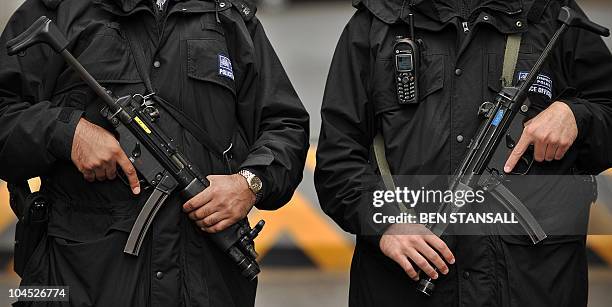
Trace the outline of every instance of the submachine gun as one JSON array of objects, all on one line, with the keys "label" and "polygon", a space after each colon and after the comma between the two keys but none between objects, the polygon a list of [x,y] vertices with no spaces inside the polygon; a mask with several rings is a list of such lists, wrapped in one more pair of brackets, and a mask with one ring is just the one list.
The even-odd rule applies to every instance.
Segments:
[{"label": "submachine gun", "polygon": [[[545,239],[547,235],[537,221],[522,202],[509,190],[501,184],[506,175],[503,170],[489,164],[498,150],[499,145],[503,142],[507,148],[513,148],[523,129],[524,120],[530,107],[530,103],[527,99],[530,88],[535,81],[554,48],[564,33],[571,27],[578,27],[602,36],[608,37],[611,33],[608,29],[589,20],[585,16],[579,15],[569,7],[563,7],[558,18],[561,25],[545,48],[534,66],[519,87],[505,87],[496,96],[494,103],[485,103],[481,109],[484,119],[475,136],[469,145],[467,154],[451,179],[449,191],[470,191],[478,188],[486,191],[502,204],[504,208],[515,215],[534,245]],[[512,175],[527,175],[534,162],[533,152],[524,155]],[[433,294],[435,287],[432,278],[421,278],[417,285],[417,290],[429,296]],[[440,223],[425,225],[429,230],[439,237],[444,235],[449,225],[448,223]],[[458,212],[462,209],[452,203],[444,203],[438,211],[439,213],[450,214]]]},{"label": "submachine gun", "polygon": [[[209,186],[209,182],[179,150],[172,139],[165,134],[155,123],[160,114],[150,97],[155,94],[145,95],[137,94],[118,98],[110,91],[101,86],[67,49],[68,41],[53,22],[43,15],[24,32],[7,43],[8,55],[14,55],[23,52],[32,46],[43,43],[49,45],[55,52],[59,53],[82,79],[101,99],[105,105],[101,113],[113,126],[121,146],[140,174],[154,189],[138,216],[127,241],[124,252],[132,255],[137,256],[149,227],[161,206],[173,192],[178,191],[183,200],[188,200],[197,195]],[[256,278],[260,271],[253,240],[259,233],[266,222],[260,221],[253,229],[245,219],[218,233],[209,235],[213,242],[232,259],[239,268],[243,276],[251,280]]]}]

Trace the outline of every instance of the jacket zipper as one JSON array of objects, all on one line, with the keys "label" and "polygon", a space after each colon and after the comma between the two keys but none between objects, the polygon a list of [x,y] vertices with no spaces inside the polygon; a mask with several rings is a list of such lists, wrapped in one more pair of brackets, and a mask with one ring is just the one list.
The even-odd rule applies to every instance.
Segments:
[{"label": "jacket zipper", "polygon": [[468,21],[470,17],[470,9],[469,0],[460,0],[460,11],[461,19],[463,20],[462,25],[464,33],[468,33],[470,31]]},{"label": "jacket zipper", "polygon": [[461,5],[460,11],[461,11],[460,13],[463,20],[468,20],[470,16],[470,6],[467,2],[470,0],[460,0],[460,7]]}]

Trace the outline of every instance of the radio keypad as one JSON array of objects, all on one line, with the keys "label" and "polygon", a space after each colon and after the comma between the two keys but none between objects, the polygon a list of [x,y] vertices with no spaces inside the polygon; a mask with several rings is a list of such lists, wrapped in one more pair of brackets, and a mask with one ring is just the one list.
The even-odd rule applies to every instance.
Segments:
[{"label": "radio keypad", "polygon": [[400,73],[397,79],[398,95],[401,104],[405,104],[409,103],[414,100],[416,96],[415,83],[415,79],[413,74],[408,72]]}]

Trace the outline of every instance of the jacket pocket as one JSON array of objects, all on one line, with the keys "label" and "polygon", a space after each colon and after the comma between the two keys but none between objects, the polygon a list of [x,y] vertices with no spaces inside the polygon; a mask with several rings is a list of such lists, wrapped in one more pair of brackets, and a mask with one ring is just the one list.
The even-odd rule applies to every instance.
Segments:
[{"label": "jacket pocket", "polygon": [[[103,83],[108,81],[117,82],[140,82],[140,77],[137,71],[135,63],[127,41],[122,36],[118,24],[112,23],[92,22],[75,38],[76,44],[71,50],[81,63],[98,82]],[[64,85],[55,92],[63,92],[72,87],[83,83],[73,69],[67,69],[59,76],[57,84]]]},{"label": "jacket pocket", "polygon": [[147,276],[144,263],[147,258],[142,256],[137,258],[123,253],[123,248],[128,234],[121,231],[110,231],[102,237],[94,240],[83,242],[75,241],[59,236],[49,237],[51,275],[52,284],[65,285],[70,286],[70,298],[71,306],[137,306],[142,304],[136,302],[147,296],[149,284],[141,282],[142,277]]},{"label": "jacket pocket", "polygon": [[[516,196],[521,200],[540,225],[548,237],[537,245],[552,245],[579,241],[583,240],[588,231],[588,224],[591,206],[594,199],[596,186],[591,176],[571,175],[561,175],[559,176],[512,176],[508,178],[517,177],[510,182],[505,183],[506,187],[515,192]],[[509,244],[520,245],[533,245],[531,239],[525,235],[525,230],[518,225],[499,225],[501,234],[515,234],[508,236],[502,236],[502,240]]]},{"label": "jacket pocket", "polygon": [[197,80],[214,83],[223,87],[236,96],[234,68],[224,39],[220,38],[202,38],[200,39],[187,39],[187,75],[191,78]]},{"label": "jacket pocket", "polygon": [[[552,245],[568,243],[573,243],[578,242],[583,240],[583,236],[577,236],[550,236],[537,245]],[[531,240],[528,236],[518,235],[504,235],[499,237],[506,243],[511,245],[526,246],[535,246]]]},{"label": "jacket pocket", "polygon": [[501,242],[502,255],[497,261],[504,272],[499,276],[506,285],[506,302],[503,306],[556,306],[563,307],[586,306],[586,297],[588,290],[586,246],[584,237],[565,237],[563,238],[556,238],[548,243],[528,246],[521,243],[508,240]]},{"label": "jacket pocket", "polygon": [[[50,217],[48,230],[49,236],[62,238],[68,241],[73,242],[85,243],[95,241],[104,237],[111,232],[118,231],[124,233],[129,233],[141,207],[136,200],[105,202],[97,203],[93,202],[59,199],[54,199]],[[143,201],[147,198],[142,197]]]},{"label": "jacket pocket", "polygon": [[431,95],[443,89],[444,85],[445,69],[445,54],[425,54],[421,63],[419,80],[420,82],[419,87],[420,85],[419,93],[421,101],[425,101]]},{"label": "jacket pocket", "polygon": [[45,234],[40,241],[24,267],[22,275],[21,274],[22,279],[21,286],[38,285],[48,285],[49,277],[49,261],[48,238],[46,234]]},{"label": "jacket pocket", "polygon": [[[123,252],[128,235],[140,206],[131,201],[106,203],[97,203],[60,200],[54,201],[49,230],[49,264],[51,268],[49,276],[53,284],[70,286],[70,298],[72,306],[109,306],[113,304],[121,306],[139,305],[133,300],[146,296],[147,285],[138,281],[146,274],[143,264],[147,257],[133,257]],[[117,283],[118,278],[121,282]]]},{"label": "jacket pocket", "polygon": [[[405,107],[410,107],[410,105],[400,105],[398,99],[396,76],[396,67],[393,59],[380,58],[376,60],[374,64],[372,80],[372,98],[375,104],[375,109],[377,115],[387,111],[396,110]],[[445,55],[441,54],[425,54],[422,58],[420,63],[418,80],[419,104],[427,103],[429,97],[434,93],[441,90],[444,85],[445,59]]]}]

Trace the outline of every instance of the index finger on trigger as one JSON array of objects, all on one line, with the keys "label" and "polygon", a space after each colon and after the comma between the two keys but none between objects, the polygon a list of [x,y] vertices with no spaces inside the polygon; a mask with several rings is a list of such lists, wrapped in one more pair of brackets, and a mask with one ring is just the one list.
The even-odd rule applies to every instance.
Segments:
[{"label": "index finger on trigger", "polygon": [[527,137],[523,132],[523,134],[510,155],[505,165],[504,170],[506,173],[510,173],[514,168],[520,159],[525,153],[529,147],[532,141],[531,137]]}]

